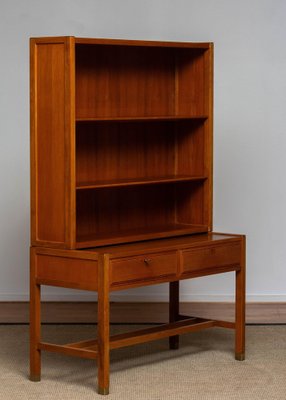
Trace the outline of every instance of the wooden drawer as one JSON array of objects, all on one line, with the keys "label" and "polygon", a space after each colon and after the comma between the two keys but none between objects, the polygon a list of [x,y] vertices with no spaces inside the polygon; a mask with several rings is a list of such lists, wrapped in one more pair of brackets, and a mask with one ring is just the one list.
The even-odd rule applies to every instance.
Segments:
[{"label": "wooden drawer", "polygon": [[123,258],[116,260],[117,259],[111,261],[111,286],[130,284],[142,281],[147,281],[172,276],[177,274],[177,253],[172,251],[161,254],[149,254],[128,258]]},{"label": "wooden drawer", "polygon": [[215,268],[238,265],[240,263],[241,253],[241,247],[239,242],[237,243],[227,243],[220,245],[209,247],[203,247],[190,250],[183,251],[182,273],[185,274],[195,271],[207,270]]}]

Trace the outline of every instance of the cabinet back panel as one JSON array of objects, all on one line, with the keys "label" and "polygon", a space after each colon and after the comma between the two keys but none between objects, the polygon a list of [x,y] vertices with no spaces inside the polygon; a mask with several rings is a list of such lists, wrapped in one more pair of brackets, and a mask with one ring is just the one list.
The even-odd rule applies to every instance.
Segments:
[{"label": "cabinet back panel", "polygon": [[161,185],[158,187],[154,186],[121,188],[111,189],[88,190],[77,192],[77,237],[106,233],[111,232],[111,233],[143,228],[149,228],[174,223],[175,219],[175,212],[174,187],[171,185]]},{"label": "cabinet back panel", "polygon": [[77,238],[90,237],[96,238],[96,235],[106,234],[110,233],[114,236],[118,232],[119,237],[122,232],[140,229],[152,230],[152,228],[174,226],[177,224],[203,224],[203,192],[204,182],[192,182],[185,184],[163,184],[159,186],[147,185],[144,187],[133,187],[100,189],[79,191],[77,194]]},{"label": "cabinet back panel", "polygon": [[76,45],[76,114],[78,118],[101,117],[137,116],[168,115],[174,115],[174,52],[166,49],[118,46],[104,46]]},{"label": "cabinet back panel", "polygon": [[170,175],[174,174],[175,162],[175,136],[172,123],[165,122],[145,123],[81,123],[77,124],[77,130],[76,134],[77,138],[76,171],[77,183],[118,179],[141,178]]},{"label": "cabinet back panel", "polygon": [[77,118],[151,116],[200,115],[207,112],[204,96],[205,92],[206,78],[204,71],[204,64],[206,60],[204,54],[206,50],[196,49],[152,48],[120,46],[108,46],[76,45],[76,114]]}]

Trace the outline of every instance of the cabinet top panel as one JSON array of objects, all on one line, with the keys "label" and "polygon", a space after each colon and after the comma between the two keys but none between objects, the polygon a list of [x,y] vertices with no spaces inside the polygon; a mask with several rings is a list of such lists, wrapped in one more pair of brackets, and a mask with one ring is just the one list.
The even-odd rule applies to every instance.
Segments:
[{"label": "cabinet top panel", "polygon": [[184,42],[162,41],[131,40],[121,39],[97,38],[90,38],[68,37],[41,37],[37,38],[31,38],[31,40],[35,40],[37,42],[54,42],[63,41],[68,38],[74,39],[75,44],[108,45],[140,46],[151,47],[164,47],[187,48],[194,48],[207,49],[213,46],[213,42]]}]

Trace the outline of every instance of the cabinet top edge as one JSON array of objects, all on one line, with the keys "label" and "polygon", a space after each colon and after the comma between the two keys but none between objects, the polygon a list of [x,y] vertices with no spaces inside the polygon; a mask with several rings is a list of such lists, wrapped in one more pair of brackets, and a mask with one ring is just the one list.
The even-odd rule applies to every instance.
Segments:
[{"label": "cabinet top edge", "polygon": [[83,38],[71,36],[62,36],[50,37],[46,37],[31,37],[30,40],[36,43],[50,43],[63,42],[72,39],[75,44],[98,45],[114,45],[129,46],[162,47],[194,48],[203,49],[208,49],[214,46],[214,42],[186,42],[164,41],[142,40],[116,39],[106,38]]}]

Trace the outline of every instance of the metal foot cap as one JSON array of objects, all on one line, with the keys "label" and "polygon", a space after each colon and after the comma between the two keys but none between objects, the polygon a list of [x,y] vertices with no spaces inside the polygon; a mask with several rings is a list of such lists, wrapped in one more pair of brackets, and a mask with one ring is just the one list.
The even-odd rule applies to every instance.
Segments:
[{"label": "metal foot cap", "polygon": [[31,374],[29,379],[31,380],[29,381],[36,382],[37,382],[41,381],[41,377],[42,376],[38,375]]},{"label": "metal foot cap", "polygon": [[109,387],[104,388],[99,386],[98,389],[98,393],[102,395],[108,395],[109,393]]},{"label": "metal foot cap", "polygon": [[235,353],[235,359],[239,361],[241,361],[245,360],[245,353]]}]

